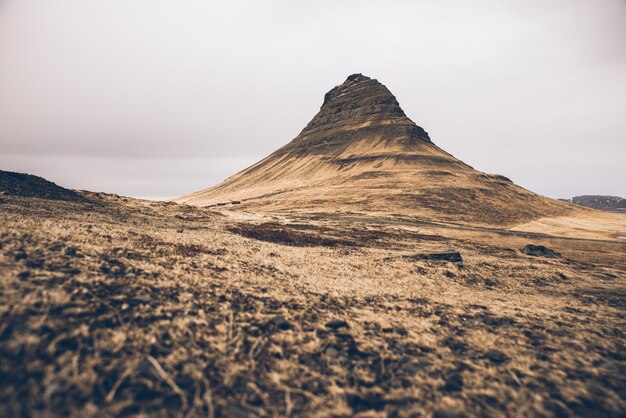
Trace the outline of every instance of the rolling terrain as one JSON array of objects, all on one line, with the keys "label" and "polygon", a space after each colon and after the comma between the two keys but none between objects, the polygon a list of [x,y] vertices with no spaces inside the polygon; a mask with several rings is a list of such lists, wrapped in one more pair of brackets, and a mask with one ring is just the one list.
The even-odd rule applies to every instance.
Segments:
[{"label": "rolling terrain", "polygon": [[1,172],[2,188],[21,191],[0,195],[0,416],[82,417],[137,416],[184,417],[358,416],[383,417],[625,416],[626,412],[626,247],[626,217],[541,197],[500,176],[478,172],[434,145],[426,132],[408,119],[389,90],[376,81],[356,73],[326,95],[321,110],[296,139],[258,163],[214,187],[166,203],[61,188],[42,179]]},{"label": "rolling terrain", "polygon": [[[626,244],[618,241],[557,237],[542,234],[474,228],[457,228],[407,220],[395,223],[356,215],[275,215],[136,200],[117,196],[85,193],[88,203],[17,197],[5,198],[0,205],[0,416],[206,416],[229,417],[306,416],[622,416],[625,411]],[[560,254],[560,259],[523,253],[528,244],[543,245]],[[457,251],[462,260],[431,257]]]}]

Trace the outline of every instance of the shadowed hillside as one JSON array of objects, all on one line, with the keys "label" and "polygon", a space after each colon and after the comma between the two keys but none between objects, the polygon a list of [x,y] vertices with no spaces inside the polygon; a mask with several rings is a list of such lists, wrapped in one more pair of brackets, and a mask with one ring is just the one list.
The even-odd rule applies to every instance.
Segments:
[{"label": "shadowed hillside", "polygon": [[18,173],[0,170],[0,194],[7,196],[11,196],[32,197],[53,200],[80,201],[85,201],[84,197],[76,192],[59,186],[41,177],[28,174]]}]

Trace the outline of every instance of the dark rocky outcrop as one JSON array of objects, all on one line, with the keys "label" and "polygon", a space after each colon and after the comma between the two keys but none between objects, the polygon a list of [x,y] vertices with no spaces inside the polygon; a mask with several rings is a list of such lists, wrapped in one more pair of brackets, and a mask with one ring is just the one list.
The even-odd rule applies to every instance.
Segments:
[{"label": "dark rocky outcrop", "polygon": [[52,200],[75,201],[87,201],[84,197],[77,192],[62,187],[41,177],[28,174],[5,171],[0,171],[0,194],[7,196],[15,196],[37,198]]},{"label": "dark rocky outcrop", "polygon": [[401,108],[395,96],[382,84],[376,80],[360,74],[353,74],[347,78],[345,82],[327,92],[320,110],[297,137],[282,150],[287,151],[292,151],[306,145],[302,150],[308,153],[316,149],[315,145],[322,146],[325,151],[329,148],[338,147],[365,137],[381,137],[411,142],[425,141],[431,142],[427,132],[409,119]]},{"label": "dark rocky outcrop", "polygon": [[[335,87],[326,93],[321,109],[303,130],[300,136],[306,135],[325,130],[329,130],[340,126],[347,122],[353,124],[360,119],[364,122],[370,121],[374,118],[379,121],[383,120],[396,119],[409,125],[414,125],[401,108],[395,96],[383,85],[376,80],[360,74],[353,74],[342,84]],[[429,140],[428,134],[422,128],[415,126],[414,130],[422,139]]]},{"label": "dark rocky outcrop", "polygon": [[444,253],[420,254],[411,255],[407,257],[415,260],[435,260],[462,263],[463,261],[461,254],[458,252],[448,252]]},{"label": "dark rocky outcrop", "polygon": [[530,256],[534,256],[550,258],[561,258],[561,254],[551,249],[541,245],[527,244],[521,251],[525,254]]},{"label": "dark rocky outcrop", "polygon": [[596,209],[615,212],[622,212],[626,213],[626,199],[616,196],[594,195],[583,195],[574,197],[571,199],[566,199],[566,201],[579,205]]}]

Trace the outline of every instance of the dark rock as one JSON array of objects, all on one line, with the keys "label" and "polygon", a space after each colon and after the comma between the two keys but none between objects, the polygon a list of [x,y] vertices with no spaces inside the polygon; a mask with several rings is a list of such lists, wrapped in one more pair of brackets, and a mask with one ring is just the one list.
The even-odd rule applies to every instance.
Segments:
[{"label": "dark rock", "polygon": [[326,327],[335,330],[341,328],[348,328],[349,324],[344,320],[334,320],[325,324]]},{"label": "dark rock", "polygon": [[27,259],[25,263],[28,268],[36,269],[41,268],[44,266],[44,261],[40,259]]},{"label": "dark rock", "polygon": [[509,360],[509,357],[504,353],[498,350],[492,349],[487,351],[486,356],[490,361],[494,363],[499,364],[503,363]]},{"label": "dark rock", "polygon": [[286,320],[283,316],[278,315],[271,319],[268,323],[268,325],[275,328],[279,330],[287,330],[291,328],[291,326],[290,322]]},{"label": "dark rock", "polygon": [[[346,81],[330,90],[324,97],[324,101],[318,113],[295,139],[280,151],[286,153],[310,153],[312,148],[329,150],[343,147],[347,138],[351,140],[374,136],[404,138],[411,143],[430,142],[428,134],[420,127],[414,124],[405,114],[394,95],[382,84],[376,80],[360,74],[355,74],[348,77]],[[342,132],[347,124],[356,128],[350,130],[348,134]],[[395,123],[377,123],[384,120],[393,120]]]},{"label": "dark rock", "polygon": [[65,251],[65,255],[71,257],[77,257],[78,255],[78,248],[73,246],[68,246]]},{"label": "dark rock", "polygon": [[461,339],[452,337],[449,337],[443,341],[443,344],[449,348],[456,355],[462,355],[467,352],[468,348],[467,344]]},{"label": "dark rock", "polygon": [[498,283],[494,280],[489,278],[485,278],[483,281],[485,285],[485,286],[490,287],[496,287]]},{"label": "dark rock", "polygon": [[19,261],[27,258],[28,257],[26,253],[24,252],[18,252],[14,257],[16,261]]},{"label": "dark rock", "polygon": [[448,392],[457,392],[462,390],[463,386],[463,378],[461,373],[457,372],[454,372],[446,377],[445,382],[441,389]]},{"label": "dark rock", "polygon": [[566,275],[562,273],[559,273],[558,276],[562,281],[566,281],[566,282],[570,281],[570,278]]},{"label": "dark rock", "polygon": [[385,401],[383,397],[379,394],[375,393],[367,393],[363,394],[347,394],[346,397],[347,402],[352,408],[355,412],[359,412],[369,410],[375,410],[379,411],[383,410],[385,405]]},{"label": "dark rock", "polygon": [[463,261],[461,254],[458,252],[448,252],[446,253],[419,254],[412,255],[406,257],[415,260],[438,260],[451,262],[462,263]]},{"label": "dark rock", "polygon": [[543,257],[550,258],[561,258],[561,254],[558,253],[553,250],[541,245],[527,244],[521,251],[525,254],[531,256]]}]

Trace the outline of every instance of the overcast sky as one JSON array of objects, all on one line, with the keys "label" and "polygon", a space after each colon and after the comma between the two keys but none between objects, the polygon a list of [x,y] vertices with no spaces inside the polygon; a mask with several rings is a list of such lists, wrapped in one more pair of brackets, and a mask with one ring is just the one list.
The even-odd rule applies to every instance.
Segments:
[{"label": "overcast sky", "polygon": [[626,0],[337,1],[77,0],[0,0],[0,169],[38,174],[67,187],[142,197],[161,198],[177,196],[213,185],[293,139],[318,110],[327,91],[356,71],[377,79],[390,89],[410,118],[427,130],[436,144],[479,170],[506,175],[525,188],[553,197],[593,194],[626,195]]}]

